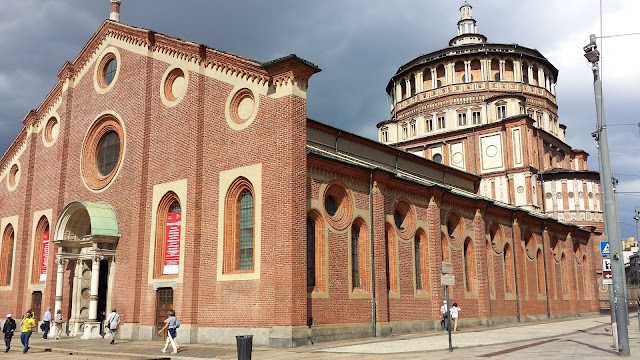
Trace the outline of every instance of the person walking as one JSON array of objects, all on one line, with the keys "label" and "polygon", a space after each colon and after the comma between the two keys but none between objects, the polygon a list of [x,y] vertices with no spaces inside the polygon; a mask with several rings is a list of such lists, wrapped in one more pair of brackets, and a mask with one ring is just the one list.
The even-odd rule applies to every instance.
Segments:
[{"label": "person walking", "polygon": [[444,300],[440,310],[442,317],[442,322],[444,326],[444,331],[448,331],[449,327],[449,312],[446,299]]},{"label": "person walking", "polygon": [[33,316],[33,312],[29,310],[25,313],[25,317],[22,320],[20,325],[21,327],[21,341],[24,347],[22,352],[25,353],[30,349],[29,344],[29,339],[33,330],[36,326],[35,318],[34,320]]},{"label": "person walking", "polygon": [[172,354],[177,354],[177,346],[174,340],[177,334],[176,331],[176,325],[178,321],[175,315],[175,311],[170,309],[169,313],[169,317],[163,321],[165,324],[163,328],[158,331],[158,335],[162,334],[163,331],[168,330],[167,337],[164,348],[160,352],[165,353],[170,342],[173,350]]},{"label": "person walking", "polygon": [[457,325],[459,314],[459,312],[461,309],[455,301],[450,309],[451,320],[452,318],[453,322],[453,331],[457,331]]},{"label": "person walking", "polygon": [[48,307],[46,311],[42,316],[43,324],[42,328],[43,332],[43,339],[48,339],[48,334],[50,330],[51,326],[52,315],[51,312],[51,307]]},{"label": "person walking", "polygon": [[13,335],[16,328],[16,323],[11,314],[7,314],[5,324],[4,322],[3,328],[4,338],[6,347],[5,352],[7,352],[10,350],[10,346]]},{"label": "person walking", "polygon": [[53,321],[54,323],[54,335],[55,339],[59,339],[61,338],[62,330],[63,319],[60,308],[58,309],[55,316]]},{"label": "person walking", "polygon": [[109,335],[111,339],[111,340],[110,344],[115,344],[115,340],[116,332],[120,323],[121,319],[120,314],[118,314],[116,309],[114,308],[107,318],[107,324],[109,331]]}]

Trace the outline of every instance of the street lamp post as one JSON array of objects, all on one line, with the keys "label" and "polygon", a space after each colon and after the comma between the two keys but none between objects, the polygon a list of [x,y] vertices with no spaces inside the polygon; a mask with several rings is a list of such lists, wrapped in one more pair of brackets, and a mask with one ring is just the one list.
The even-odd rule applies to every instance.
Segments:
[{"label": "street lamp post", "polygon": [[624,259],[619,229],[617,219],[617,210],[614,195],[613,180],[610,163],[606,122],[603,109],[602,86],[599,67],[600,54],[596,44],[596,36],[592,34],[588,45],[583,48],[587,60],[591,63],[594,79],[594,86],[597,121],[597,130],[592,134],[598,142],[599,152],[600,176],[603,191],[605,227],[605,236],[609,242],[613,283],[612,289],[614,302],[610,305],[613,311],[617,306],[616,317],[616,324],[620,354],[624,356],[630,356],[628,329],[624,308],[619,307],[626,307],[626,300],[624,296]]}]

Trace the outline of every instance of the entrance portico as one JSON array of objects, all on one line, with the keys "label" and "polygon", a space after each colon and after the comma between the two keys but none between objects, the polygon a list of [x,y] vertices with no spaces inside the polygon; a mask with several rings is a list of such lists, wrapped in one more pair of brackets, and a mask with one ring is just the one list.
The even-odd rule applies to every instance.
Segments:
[{"label": "entrance portico", "polygon": [[[97,202],[75,201],[66,205],[61,214],[58,221],[53,241],[57,245],[58,251],[56,255],[57,267],[55,312],[62,309],[65,271],[69,270],[69,276],[71,280],[71,295],[69,301],[70,314],[68,319],[70,335],[75,336],[81,334],[83,339],[101,338],[98,314],[108,308],[111,301],[111,285],[113,276],[115,256],[117,244],[120,237],[116,215],[112,207],[107,202]],[[101,263],[105,261],[106,265],[101,269],[108,271],[108,281],[100,282]],[[104,304],[102,309],[98,309],[98,303]]]}]

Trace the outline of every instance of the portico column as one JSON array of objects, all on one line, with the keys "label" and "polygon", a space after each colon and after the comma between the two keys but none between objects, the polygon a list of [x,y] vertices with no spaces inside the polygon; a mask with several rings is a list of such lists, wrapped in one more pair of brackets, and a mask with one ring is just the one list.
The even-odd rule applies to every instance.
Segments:
[{"label": "portico column", "polygon": [[99,288],[100,266],[100,260],[102,260],[102,256],[93,256],[92,259],[91,284],[90,291],[89,321],[97,321],[98,294]]},{"label": "portico column", "polygon": [[57,270],[56,283],[55,306],[55,313],[62,308],[63,291],[64,271],[64,266],[68,261],[67,259],[57,258]]},{"label": "portico column", "polygon": [[432,89],[435,89],[437,86],[437,74],[436,69],[431,69],[431,75],[432,83],[431,81]]},{"label": "portico column", "polygon": [[504,81],[504,74],[505,64],[505,60],[500,60],[499,63],[499,77],[500,81]]},{"label": "portico column", "polygon": [[529,85],[533,84],[533,66],[529,66],[528,69],[528,79],[529,77],[528,83]]}]

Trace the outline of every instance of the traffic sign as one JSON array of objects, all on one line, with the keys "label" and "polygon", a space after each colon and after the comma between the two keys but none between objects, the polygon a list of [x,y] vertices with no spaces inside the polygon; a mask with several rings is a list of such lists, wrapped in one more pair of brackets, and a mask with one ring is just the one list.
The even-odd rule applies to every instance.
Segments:
[{"label": "traffic sign", "polygon": [[610,254],[609,246],[609,242],[607,241],[601,241],[600,243],[601,255],[605,256],[609,256]]},{"label": "traffic sign", "polygon": [[613,283],[613,278],[611,268],[611,259],[607,258],[603,258],[602,261],[602,268],[603,284],[608,285],[614,284]]},{"label": "traffic sign", "polygon": [[602,263],[603,275],[605,271],[611,272],[611,259],[607,258],[603,258],[602,261]]}]

